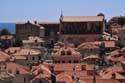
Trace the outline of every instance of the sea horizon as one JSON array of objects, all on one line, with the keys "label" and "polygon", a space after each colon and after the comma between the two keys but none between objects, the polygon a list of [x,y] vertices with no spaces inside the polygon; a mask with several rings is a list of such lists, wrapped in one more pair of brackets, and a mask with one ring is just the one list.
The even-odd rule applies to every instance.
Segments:
[{"label": "sea horizon", "polygon": [[6,29],[13,34],[15,34],[15,24],[17,23],[11,23],[7,22],[9,23],[0,23],[0,30],[5,28]]}]

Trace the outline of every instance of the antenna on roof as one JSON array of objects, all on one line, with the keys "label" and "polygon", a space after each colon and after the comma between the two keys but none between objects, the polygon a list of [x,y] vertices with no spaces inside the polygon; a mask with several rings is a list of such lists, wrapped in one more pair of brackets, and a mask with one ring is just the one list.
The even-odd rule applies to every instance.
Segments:
[{"label": "antenna on roof", "polygon": [[63,11],[61,10],[60,21],[63,17]]},{"label": "antenna on roof", "polygon": [[61,17],[63,17],[63,11],[61,9]]}]

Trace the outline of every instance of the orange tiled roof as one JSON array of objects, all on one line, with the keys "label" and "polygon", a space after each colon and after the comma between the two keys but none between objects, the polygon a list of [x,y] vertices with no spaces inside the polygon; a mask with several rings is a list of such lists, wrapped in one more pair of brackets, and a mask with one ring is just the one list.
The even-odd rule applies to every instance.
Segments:
[{"label": "orange tiled roof", "polygon": [[103,18],[105,17],[101,16],[63,16],[62,19],[62,21],[67,22],[88,22],[99,21],[103,21]]},{"label": "orange tiled roof", "polygon": [[11,57],[9,55],[1,51],[0,52],[0,61],[5,61],[9,59]]},{"label": "orange tiled roof", "polygon": [[106,59],[114,62],[121,62],[125,60],[125,58],[122,50],[115,50],[111,52],[109,56],[106,57]]},{"label": "orange tiled roof", "polygon": [[92,42],[85,42],[87,43],[83,43],[78,46],[78,49],[92,49],[99,48],[99,45],[96,44]]},{"label": "orange tiled roof", "polygon": [[44,78],[45,79],[49,81],[48,78],[50,78],[50,75],[46,74],[40,74],[36,75],[32,80],[31,78],[30,83],[31,83],[35,80]]},{"label": "orange tiled roof", "polygon": [[40,74],[36,75],[33,79],[42,78],[49,78],[51,76],[47,74]]},{"label": "orange tiled roof", "polygon": [[78,49],[85,48],[94,48],[92,49],[96,48],[100,48],[98,47],[103,43],[104,43],[106,48],[111,48],[115,47],[115,42],[113,41],[97,41],[93,42],[85,42],[79,45],[78,48]]},{"label": "orange tiled roof", "polygon": [[109,67],[100,71],[99,74],[101,76],[105,79],[111,79],[112,78],[112,74],[115,74],[117,79],[120,79],[120,76],[123,76],[118,73],[123,72],[124,72],[124,71],[121,66],[114,65],[116,66]]},{"label": "orange tiled roof", "polygon": [[20,47],[11,47],[4,50],[6,53],[11,53],[11,54],[15,53],[21,49]]},{"label": "orange tiled roof", "polygon": [[7,62],[6,65],[7,70],[12,72],[12,74],[16,74],[16,71],[19,71],[20,74],[29,74],[29,70],[25,67],[21,65],[11,62]]},{"label": "orange tiled roof", "polygon": [[[67,53],[69,50],[71,53],[69,57],[73,56],[76,57],[74,56],[79,57],[81,57],[80,51],[79,53],[76,49],[76,48],[69,46],[69,44],[57,43],[59,44],[56,44],[54,48],[52,53],[53,57],[54,57],[58,56],[56,57],[61,56],[61,52],[64,51],[65,53],[65,55],[67,55],[68,58],[68,54]],[[63,56],[61,57],[67,57],[65,56]]]},{"label": "orange tiled roof", "polygon": [[27,59],[26,56],[19,56],[17,55],[12,57],[15,59],[22,59],[26,60]]},{"label": "orange tiled roof", "polygon": [[38,22],[38,24],[42,25],[47,24],[59,24],[59,22]]},{"label": "orange tiled roof", "polygon": [[123,79],[125,80],[125,76],[124,76],[119,73],[115,72],[116,78],[117,79],[119,80],[120,79],[124,80]]},{"label": "orange tiled roof", "polygon": [[43,64],[47,67],[54,66],[54,70],[57,71],[66,71],[64,72],[69,71],[73,71],[73,68],[75,68],[75,71],[81,71],[81,67],[82,65],[86,66],[86,70],[93,70],[94,69],[94,65],[93,64],[79,63],[74,63],[76,64],[72,63],[68,64],[70,63],[64,63],[62,64]]},{"label": "orange tiled roof", "polygon": [[105,45],[105,47],[109,48],[110,47],[115,47],[115,42],[113,41],[104,41]]},{"label": "orange tiled roof", "polygon": [[[98,79],[97,78],[96,83],[121,83],[119,81],[111,79]],[[91,79],[87,79],[82,81],[84,81],[84,83],[93,83],[93,80]]]},{"label": "orange tiled roof", "polygon": [[57,81],[65,81],[65,83],[73,83],[73,81],[72,76],[69,75],[64,72],[59,74],[56,76]]},{"label": "orange tiled roof", "polygon": [[30,49],[26,48],[28,49],[24,48],[22,49],[16,53],[12,54],[15,55],[37,55],[41,54],[41,52],[37,50],[34,49]]},{"label": "orange tiled roof", "polygon": [[90,55],[84,58],[83,59],[83,60],[90,59],[99,59],[99,57],[95,55]]},{"label": "orange tiled roof", "polygon": [[37,75],[39,71],[43,71],[44,74],[49,74],[50,76],[51,72],[48,67],[45,66],[41,64],[35,67],[31,70],[35,75]]},{"label": "orange tiled roof", "polygon": [[49,67],[47,67],[42,64],[39,65],[35,67],[33,67],[33,69],[31,71],[33,75],[33,79],[31,81],[38,79],[44,78],[45,79],[50,78],[51,74],[51,71],[47,68]]}]

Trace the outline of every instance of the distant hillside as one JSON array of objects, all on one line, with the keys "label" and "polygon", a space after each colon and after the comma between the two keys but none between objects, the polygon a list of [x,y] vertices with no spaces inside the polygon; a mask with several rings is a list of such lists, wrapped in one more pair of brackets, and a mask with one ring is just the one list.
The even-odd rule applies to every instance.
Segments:
[{"label": "distant hillside", "polygon": [[11,33],[15,33],[15,23],[0,23],[0,30],[4,28],[8,29]]}]

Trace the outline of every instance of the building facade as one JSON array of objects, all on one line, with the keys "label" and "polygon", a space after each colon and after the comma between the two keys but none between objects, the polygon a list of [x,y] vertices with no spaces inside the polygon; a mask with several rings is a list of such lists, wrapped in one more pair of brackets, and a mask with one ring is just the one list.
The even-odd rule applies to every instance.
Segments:
[{"label": "building facade", "polygon": [[61,16],[60,19],[60,28],[61,40],[69,40],[69,42],[74,43],[81,43],[80,41],[93,41],[97,40],[95,41],[99,40],[100,37],[103,31],[105,31],[105,22],[104,18],[105,20],[104,16]]},{"label": "building facade", "polygon": [[123,46],[125,45],[125,25],[124,27],[119,29],[119,43],[122,47]]},{"label": "building facade", "polygon": [[40,25],[33,23],[32,23],[28,21],[25,23],[16,23],[16,34],[17,38],[20,38],[21,40],[28,39],[29,36],[39,36],[40,34]]},{"label": "building facade", "polygon": [[[82,58],[81,54],[76,50],[76,48],[67,45],[65,43],[64,46],[61,46],[61,45],[57,45],[54,48],[52,52],[52,58],[53,58],[54,63],[79,63],[80,62],[80,60]],[[63,45],[63,44],[62,44]]]}]

